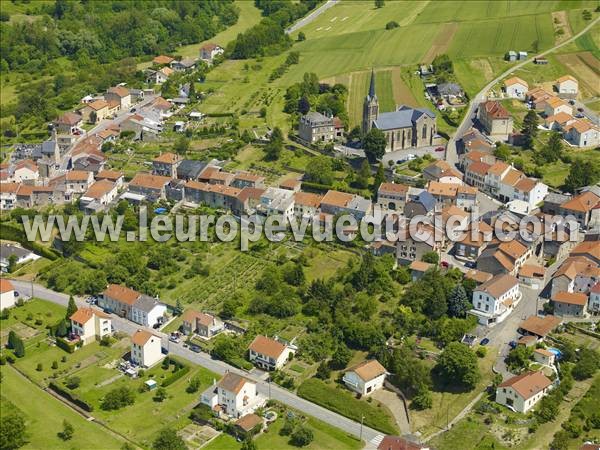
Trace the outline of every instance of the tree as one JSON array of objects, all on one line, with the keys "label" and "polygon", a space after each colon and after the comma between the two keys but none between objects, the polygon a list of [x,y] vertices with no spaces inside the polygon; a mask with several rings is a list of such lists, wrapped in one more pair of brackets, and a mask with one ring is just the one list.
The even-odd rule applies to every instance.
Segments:
[{"label": "tree", "polygon": [[299,99],[298,104],[298,110],[302,115],[307,114],[310,110],[310,106],[311,108],[310,102],[307,96],[303,96]]},{"label": "tree", "polygon": [[176,431],[170,428],[166,428],[161,431],[158,436],[154,441],[152,445],[152,450],[187,450],[187,447],[185,443],[182,438],[178,435]]},{"label": "tree", "polygon": [[265,153],[265,159],[269,161],[273,161],[279,159],[282,149],[283,151],[283,144],[279,141],[272,141],[265,145],[264,149]]},{"label": "tree", "polygon": [[423,255],[421,259],[424,262],[431,264],[437,265],[439,262],[439,255],[436,251],[431,251],[424,254]]},{"label": "tree", "polygon": [[497,145],[493,153],[495,157],[503,161],[507,161],[510,159],[511,153],[510,149],[507,145],[501,143],[501,144]]},{"label": "tree", "polygon": [[12,254],[11,254],[8,259],[8,265],[7,269],[9,273],[13,273],[16,270],[17,264],[18,259],[16,255]]},{"label": "tree", "polygon": [[190,148],[190,142],[188,138],[184,135],[183,135],[178,138],[174,145],[174,148],[175,152],[179,155],[186,155]]},{"label": "tree", "polygon": [[129,405],[133,404],[135,400],[134,394],[132,390],[126,387],[120,387],[112,390],[107,393],[101,403],[101,408],[104,410],[116,410]]},{"label": "tree", "polygon": [[384,0],[375,0],[375,7],[378,8],[378,9],[383,7],[384,5]]},{"label": "tree", "polygon": [[562,139],[561,135],[557,132],[552,132],[552,133],[547,143],[540,152],[540,156],[548,163],[556,162],[560,158],[563,148]]},{"label": "tree", "polygon": [[51,367],[53,370],[57,370],[58,368],[58,363],[57,361],[53,361]]},{"label": "tree", "polygon": [[302,41],[306,40],[306,37],[304,32],[299,32],[299,33],[297,37],[297,41],[301,42]]},{"label": "tree", "polygon": [[72,376],[68,378],[67,379],[65,383],[66,387],[72,390],[78,388],[80,384],[80,378],[76,376]]},{"label": "tree", "polygon": [[74,428],[72,424],[65,420],[63,420],[63,429],[61,432],[57,433],[60,438],[65,441],[70,440],[73,436],[74,432]]},{"label": "tree", "polygon": [[533,349],[529,347],[523,346],[520,345],[511,350],[507,356],[505,361],[508,367],[512,372],[519,373],[524,369],[528,368],[530,360],[533,354]]},{"label": "tree", "polygon": [[481,377],[476,356],[472,350],[464,344],[457,342],[451,342],[442,352],[438,359],[436,370],[440,375],[442,380],[450,384],[455,384],[461,386],[470,390],[474,388]]},{"label": "tree", "polygon": [[428,409],[432,407],[432,398],[430,389],[426,385],[422,384],[419,388],[416,394],[413,398],[411,405],[411,407],[415,409],[420,410]]},{"label": "tree", "polygon": [[600,366],[600,356],[597,352],[587,348],[582,348],[579,352],[578,357],[578,361],[573,368],[571,373],[573,377],[577,380],[583,380],[589,378],[593,376]]},{"label": "tree", "polygon": [[201,380],[199,376],[194,376],[190,381],[188,386],[185,390],[189,393],[194,393],[198,391],[201,385]]},{"label": "tree", "polygon": [[153,400],[157,402],[161,402],[165,400],[168,396],[168,394],[165,388],[161,387],[159,387],[156,391],[155,396],[154,394]]},{"label": "tree", "polygon": [[291,440],[292,444],[296,446],[301,447],[308,445],[313,441],[314,437],[312,430],[305,427],[299,427],[296,431],[291,434]]},{"label": "tree", "polygon": [[318,365],[316,373],[315,376],[320,379],[325,380],[329,379],[329,378],[331,374],[331,369],[328,363],[324,360]]},{"label": "tree", "polygon": [[373,191],[376,193],[380,185],[386,181],[384,169],[383,165],[380,161],[375,177],[374,176]]},{"label": "tree", "polygon": [[97,117],[98,117],[96,112],[95,111],[91,111],[89,117],[89,119],[90,123],[95,124],[97,121]]},{"label": "tree", "polygon": [[379,159],[383,157],[387,143],[385,135],[380,129],[373,128],[365,135],[363,142],[363,147],[366,155],[370,162],[374,162]]},{"label": "tree", "polygon": [[529,110],[524,118],[523,122],[522,131],[525,137],[525,148],[533,148],[533,139],[537,136],[538,132],[538,114],[533,110]]},{"label": "tree", "polygon": [[341,370],[346,368],[351,359],[353,354],[350,349],[349,349],[344,345],[339,345],[336,350],[333,354],[330,363],[331,367],[336,370]]},{"label": "tree", "polygon": [[307,165],[305,172],[306,181],[308,181],[325,185],[331,185],[334,180],[331,158],[321,155],[311,159],[311,163]]},{"label": "tree", "polygon": [[387,29],[385,30],[391,30],[399,27],[399,26],[398,22],[394,21],[391,21],[387,23],[385,28]]},{"label": "tree", "polygon": [[25,349],[24,344],[21,338],[12,330],[9,333],[8,340],[7,344],[8,348],[12,349],[15,355],[20,358],[25,355]]},{"label": "tree", "polygon": [[539,422],[544,423],[552,421],[557,417],[559,409],[559,401],[556,397],[556,395],[547,395],[539,402],[539,406],[535,413],[537,417]]},{"label": "tree", "polygon": [[600,167],[595,163],[578,158],[572,162],[570,170],[565,182],[565,190],[572,193],[576,192],[576,189],[597,183],[600,179]]},{"label": "tree", "polygon": [[22,416],[14,412],[5,411],[0,417],[0,449],[8,449],[10,450],[19,448],[26,444],[26,429],[25,422]]},{"label": "tree", "polygon": [[67,309],[65,317],[66,320],[70,320],[70,318],[78,309],[78,308],[72,295],[69,298]]},{"label": "tree", "polygon": [[40,372],[43,371],[43,367],[42,363],[38,363],[36,367],[36,371]]},{"label": "tree", "polygon": [[258,450],[258,447],[255,441],[250,437],[247,437],[243,442],[240,450]]},{"label": "tree", "polygon": [[368,187],[371,174],[371,170],[368,162],[365,158],[362,163],[359,171],[356,177],[356,186],[361,189],[365,189]]},{"label": "tree", "polygon": [[453,289],[450,294],[448,298],[448,314],[453,317],[465,318],[467,312],[470,308],[470,303],[463,285],[459,283]]},{"label": "tree", "polygon": [[67,321],[63,319],[58,323],[58,324],[56,328],[56,336],[60,337],[64,337],[67,336],[68,332]]}]

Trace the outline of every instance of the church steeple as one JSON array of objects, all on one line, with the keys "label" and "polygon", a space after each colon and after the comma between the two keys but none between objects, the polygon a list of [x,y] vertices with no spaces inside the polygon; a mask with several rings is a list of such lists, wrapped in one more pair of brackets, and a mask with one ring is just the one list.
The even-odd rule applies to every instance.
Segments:
[{"label": "church steeple", "polygon": [[365,98],[363,106],[363,115],[362,130],[365,135],[371,128],[374,121],[378,119],[378,114],[379,106],[375,88],[375,76],[373,68],[371,74],[369,90],[368,94]]},{"label": "church steeple", "polygon": [[375,83],[375,79],[374,70],[372,69],[370,81],[369,94],[367,95],[371,98],[369,99],[376,99]]}]

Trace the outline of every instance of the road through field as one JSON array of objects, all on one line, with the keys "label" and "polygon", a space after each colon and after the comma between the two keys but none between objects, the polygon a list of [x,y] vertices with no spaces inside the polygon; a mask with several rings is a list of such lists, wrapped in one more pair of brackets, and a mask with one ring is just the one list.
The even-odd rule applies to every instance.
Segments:
[{"label": "road through field", "polygon": [[301,19],[285,30],[286,34],[290,34],[315,20],[317,17],[328,9],[334,6],[340,0],[328,0],[327,2],[318,8],[307,16]]},{"label": "road through field", "polygon": [[461,123],[453,137],[449,141],[446,148],[445,158],[449,163],[454,165],[458,162],[458,158],[456,146],[456,141],[462,137],[468,129],[472,128],[475,112],[480,105],[486,98],[486,93],[498,82],[516,70],[529,63],[533,62],[534,58],[544,56],[572,42],[587,32],[600,21],[600,17],[593,21],[577,34],[555,46],[528,59],[513,66],[492,80],[478,93],[474,96]]},{"label": "road through field", "polygon": [[[169,353],[179,356],[205,368],[221,375],[228,371],[237,373],[256,382],[259,392],[263,395],[281,402],[357,437],[361,437],[366,443],[366,448],[375,448],[383,437],[382,433],[354,421],[306,400],[285,389],[273,383],[268,383],[245,371],[240,370],[222,361],[214,359],[207,353],[195,353],[188,348],[184,348],[182,343],[176,344],[169,341],[167,335],[152,329],[147,330],[162,337],[163,347],[168,349]],[[40,285],[26,281],[18,280],[11,280],[17,291],[23,296],[32,296],[58,304],[65,307],[68,305],[69,296],[65,294],[48,289]],[[131,335],[139,329],[145,329],[145,327],[111,313],[111,319],[115,330],[124,332]],[[89,306],[83,299],[77,298],[76,302],[79,307]]]}]

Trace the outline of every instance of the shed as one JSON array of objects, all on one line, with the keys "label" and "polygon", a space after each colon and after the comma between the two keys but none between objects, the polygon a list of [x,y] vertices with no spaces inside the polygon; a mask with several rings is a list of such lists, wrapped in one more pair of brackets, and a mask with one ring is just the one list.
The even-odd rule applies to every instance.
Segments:
[{"label": "shed", "polygon": [[150,379],[144,382],[145,386],[150,390],[152,390],[156,388],[157,386],[157,382],[154,380]]}]

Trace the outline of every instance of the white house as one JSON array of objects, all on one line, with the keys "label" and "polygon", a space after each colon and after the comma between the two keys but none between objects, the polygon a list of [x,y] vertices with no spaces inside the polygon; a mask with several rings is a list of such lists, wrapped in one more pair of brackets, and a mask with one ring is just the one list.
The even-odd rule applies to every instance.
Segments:
[{"label": "white house", "polygon": [[92,184],[85,192],[80,199],[80,203],[85,206],[94,203],[105,206],[111,203],[118,195],[118,184],[107,179],[102,179]]},{"label": "white house", "polygon": [[146,327],[154,327],[157,323],[161,323],[167,309],[166,305],[156,299],[146,295],[141,295],[139,299],[132,305],[130,320]]},{"label": "white house", "polygon": [[529,90],[528,83],[520,78],[516,77],[512,77],[504,82],[506,95],[511,98],[517,98],[523,100],[525,99],[526,94]]},{"label": "white house", "polygon": [[576,119],[567,124],[564,129],[565,133],[564,134],[565,139],[572,145],[580,147],[597,147],[600,143],[600,129],[587,121]]},{"label": "white house", "polygon": [[596,315],[600,314],[600,280],[590,290],[590,294],[588,304],[588,310],[591,314]]},{"label": "white house", "polygon": [[17,259],[15,261],[17,265],[22,264],[29,261],[35,261],[41,257],[32,252],[17,245],[8,243],[2,243],[0,246],[0,270],[3,272],[7,272],[10,261],[11,256],[13,256]]},{"label": "white house", "polygon": [[472,296],[473,309],[468,312],[477,317],[480,324],[490,326],[500,322],[505,319],[521,297],[518,280],[511,275],[503,274],[494,277],[474,289]]},{"label": "white house", "polygon": [[511,200],[520,200],[525,202],[528,206],[528,212],[536,208],[544,199],[548,193],[548,186],[536,179],[532,178],[521,178],[514,186],[514,192]]},{"label": "white house", "polygon": [[576,95],[578,92],[578,80],[570,75],[566,75],[556,79],[555,86],[559,94],[572,94]]},{"label": "white house", "polygon": [[215,384],[205,391],[201,396],[201,402],[212,409],[230,417],[239,418],[253,412],[265,403],[265,398],[258,394],[256,383],[249,379],[232,372],[227,371],[219,382]]},{"label": "white house", "polygon": [[200,54],[199,52],[200,59],[208,62],[212,62],[215,57],[224,53],[224,49],[218,45],[213,43],[207,43],[200,48]]},{"label": "white house", "polygon": [[138,330],[132,336],[131,359],[132,362],[142,367],[150,367],[154,365],[163,358],[161,340],[161,338],[145,330]]},{"label": "white house", "polygon": [[496,390],[496,402],[501,404],[517,412],[526,413],[532,408],[545,396],[552,386],[552,382],[541,372],[528,372],[511,378],[500,384]]},{"label": "white house", "polygon": [[81,342],[85,345],[97,339],[101,339],[105,336],[110,335],[111,331],[111,321],[110,316],[100,311],[95,310],[91,308],[80,308],[70,316],[71,326],[71,330],[73,334],[79,336]]},{"label": "white house", "polygon": [[21,186],[21,184],[9,182],[2,182],[0,185],[0,211],[6,210],[10,210],[16,207],[17,198],[17,194]]},{"label": "white house", "polygon": [[0,311],[10,307],[14,306],[15,302],[15,290],[13,285],[8,279],[0,278]]},{"label": "white house", "polygon": [[383,388],[383,386],[387,373],[384,367],[376,360],[368,360],[370,361],[365,361],[353,367],[346,371],[343,377],[343,381],[349,389],[362,395],[369,395],[374,391]]},{"label": "white house", "polygon": [[249,347],[249,360],[259,367],[268,370],[280,369],[286,363],[290,356],[296,352],[294,348],[278,341],[261,335],[257,335]]},{"label": "white house", "polygon": [[39,177],[39,169],[36,163],[29,159],[18,161],[15,167],[12,178],[13,182],[19,183],[27,181],[31,181],[35,182]]},{"label": "white house", "polygon": [[286,225],[294,215],[294,192],[284,189],[272,187],[268,187],[263,193],[260,198],[260,202],[258,209],[267,215],[281,215],[285,220]]},{"label": "white house", "polygon": [[567,114],[572,115],[573,113],[572,107],[565,101],[557,97],[548,98],[544,104],[544,112],[547,118],[548,117],[557,115],[562,112]]},{"label": "white house", "polygon": [[543,348],[536,348],[533,352],[533,359],[538,363],[543,365],[550,366],[554,365],[555,359],[555,354]]}]

